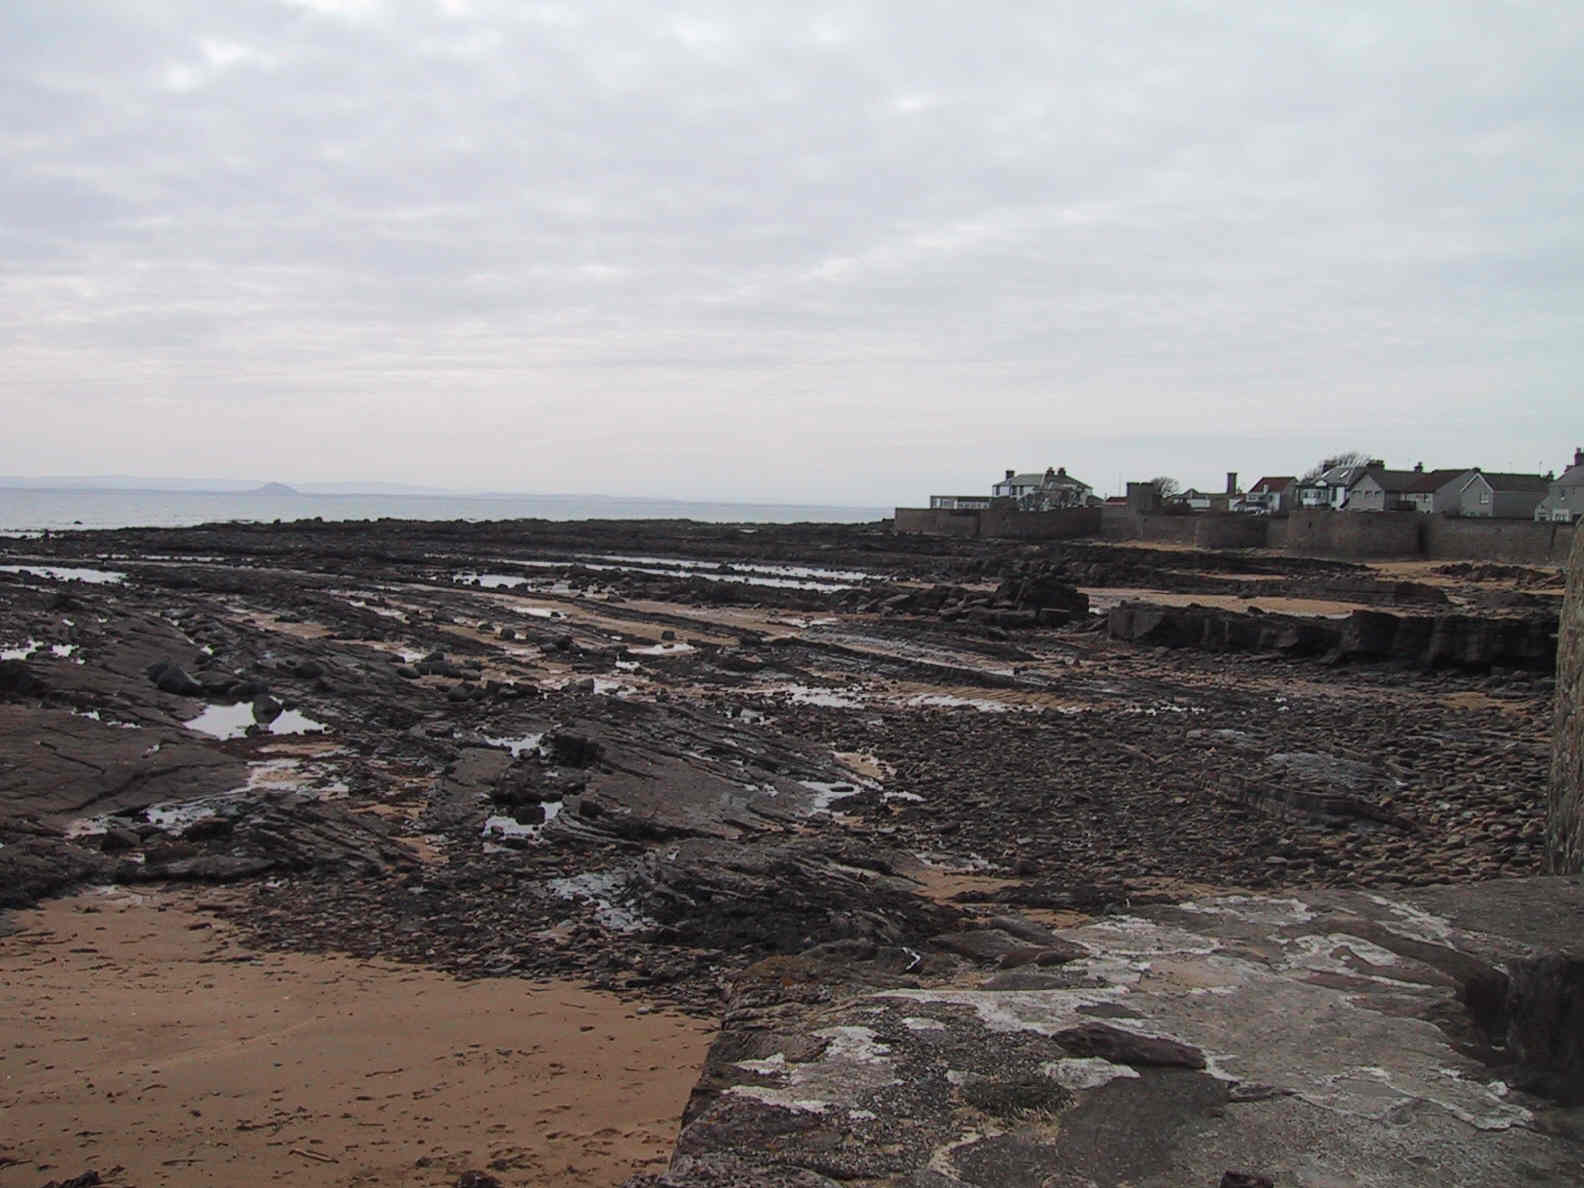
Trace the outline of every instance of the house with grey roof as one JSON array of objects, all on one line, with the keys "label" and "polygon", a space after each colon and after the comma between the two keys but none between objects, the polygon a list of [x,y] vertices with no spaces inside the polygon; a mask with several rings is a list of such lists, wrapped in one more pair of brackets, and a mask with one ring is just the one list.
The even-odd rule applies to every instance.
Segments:
[{"label": "house with grey roof", "polygon": [[1373,459],[1361,465],[1338,465],[1327,468],[1315,477],[1300,481],[1296,488],[1297,496],[1297,505],[1301,510],[1329,507],[1335,510],[1343,508],[1347,503],[1351,486],[1371,468],[1384,469],[1384,462],[1379,459]]},{"label": "house with grey roof", "polygon": [[1354,512],[1370,512],[1408,510],[1407,495],[1420,475],[1412,470],[1392,470],[1370,465],[1349,485],[1345,505],[1346,510]]},{"label": "house with grey roof", "polygon": [[1415,466],[1415,478],[1404,494],[1405,505],[1412,510],[1427,514],[1441,514],[1453,512],[1457,507],[1462,488],[1474,473],[1474,467],[1442,468],[1426,471],[1421,463]]},{"label": "house with grey roof", "polygon": [[1354,481],[1349,489],[1345,507],[1351,511],[1413,510],[1422,513],[1458,513],[1463,490],[1478,468],[1441,469],[1426,471],[1421,462],[1411,470],[1389,470],[1371,463]]},{"label": "house with grey roof", "polygon": [[1570,523],[1584,521],[1584,449],[1576,449],[1572,464],[1559,476],[1549,483],[1546,495],[1535,507],[1533,514],[1535,520],[1559,523]]},{"label": "house with grey roof", "polygon": [[1460,488],[1456,513],[1465,517],[1500,518],[1532,518],[1538,505],[1547,497],[1551,484],[1545,477],[1537,474],[1519,474],[1482,471],[1476,468],[1471,476]]},{"label": "house with grey roof", "polygon": [[1092,487],[1068,474],[1063,467],[1049,468],[1043,473],[1019,473],[1007,468],[1003,479],[993,484],[992,496],[1014,499],[1020,510],[1037,511],[1084,507],[1093,496]]}]

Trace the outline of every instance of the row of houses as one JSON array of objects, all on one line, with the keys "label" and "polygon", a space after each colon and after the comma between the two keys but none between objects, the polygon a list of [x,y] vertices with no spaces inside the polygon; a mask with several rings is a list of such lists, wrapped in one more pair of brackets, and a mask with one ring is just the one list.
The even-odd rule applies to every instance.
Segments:
[{"label": "row of houses", "polygon": [[1286,475],[1266,478],[1244,497],[1249,505],[1235,510],[1290,511],[1326,508],[1357,512],[1404,511],[1481,518],[1532,519],[1538,521],[1568,523],[1584,518],[1584,450],[1576,450],[1571,464],[1560,476],[1487,471],[1479,467],[1427,469],[1420,463],[1410,470],[1389,469],[1379,458],[1360,464],[1330,467],[1305,482]]},{"label": "row of houses", "polygon": [[[1379,459],[1330,467],[1311,477],[1265,476],[1246,491],[1239,490],[1236,472],[1228,472],[1225,492],[1209,492],[1191,489],[1164,497],[1165,507],[1185,511],[1222,511],[1264,514],[1321,509],[1356,512],[1413,511],[1421,513],[1568,523],[1584,519],[1584,449],[1579,449],[1561,476],[1484,471],[1480,467],[1394,470]],[[1090,486],[1060,467],[1049,467],[1043,472],[1020,473],[1008,468],[987,494],[930,496],[932,509],[981,510],[1000,505],[1026,511],[1047,511],[1098,506],[1107,502],[1128,503],[1122,496],[1101,501]],[[1130,493],[1149,485],[1129,483]]]}]

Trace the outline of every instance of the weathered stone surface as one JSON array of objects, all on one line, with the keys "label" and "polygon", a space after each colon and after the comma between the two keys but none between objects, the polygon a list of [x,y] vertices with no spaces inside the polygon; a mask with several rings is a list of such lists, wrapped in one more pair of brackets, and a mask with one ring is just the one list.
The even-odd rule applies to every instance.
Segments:
[{"label": "weathered stone surface", "polygon": [[1507,972],[1508,988],[1505,1005],[1507,1045],[1519,1063],[1524,1087],[1571,1106],[1584,1104],[1584,959],[1556,952],[1513,962]]},{"label": "weathered stone surface", "polygon": [[[1058,625],[1082,606],[1063,583],[1449,608],[1439,589],[1393,584],[1360,567],[1237,554],[900,542],[882,529],[739,528],[667,525],[239,525],[9,545],[193,558],[136,565],[126,585],[73,593],[70,607],[4,578],[6,651],[29,641],[30,689],[0,678],[0,890],[34,894],[103,879],[243,880],[220,899],[254,945],[408,960],[467,976],[570,977],[724,1020],[667,1183],[976,1186],[1214,1185],[1229,1168],[1293,1184],[1580,1183],[1570,1124],[1538,1090],[1566,1099],[1571,975],[1556,938],[1576,932],[1577,907],[1561,879],[1519,902],[1495,877],[1539,870],[1550,747],[1550,668],[1523,666],[1545,627],[1482,615],[1535,609],[1541,594],[1495,606],[1454,588],[1465,618],[1373,615],[1349,622],[1145,610],[1173,655],[1108,639],[1099,621]],[[265,695],[328,725],[323,736],[264,731],[217,740],[184,728],[198,707],[146,677],[164,659],[235,703]],[[723,578],[735,560],[863,570],[838,592],[582,566],[555,557],[667,554]],[[524,584],[454,582],[488,562]],[[1404,887],[1447,879],[1446,901]]]},{"label": "weathered stone surface", "polygon": [[1553,754],[1550,784],[1547,835],[1549,867],[1557,874],[1584,871],[1584,532],[1579,532],[1573,545],[1559,630],[1557,652],[1557,681],[1553,731]]},{"label": "weathered stone surface", "polygon": [[1287,615],[1232,611],[1196,605],[1181,607],[1126,602],[1110,610],[1107,623],[1110,637],[1141,644],[1222,652],[1257,651],[1296,656],[1324,656],[1347,661],[1396,661],[1425,669],[1454,668],[1481,671],[1502,667],[1548,672],[1554,663],[1556,621],[1544,613],[1517,617],[1485,617],[1452,613],[1428,617],[1399,616],[1377,611],[1356,611],[1345,621],[1308,619]]},{"label": "weathered stone surface", "polygon": [[[1348,891],[1284,897],[1228,895],[1142,909],[1050,930],[1090,954],[1063,968],[1061,984],[1000,989],[967,987],[959,975],[933,974],[914,987],[876,987],[859,959],[845,970],[820,969],[821,996],[777,993],[801,958],[753,967],[741,979],[680,1137],[666,1188],[714,1184],[697,1170],[736,1161],[746,1174],[786,1183],[798,1172],[915,1188],[1136,1184],[1459,1184],[1506,1188],[1518,1166],[1529,1183],[1559,1186],[1577,1182],[1584,1165],[1571,1123],[1546,1100],[1508,1086],[1528,1084],[1510,1064],[1514,1053],[1469,1042],[1464,987],[1498,967],[1535,988],[1534,1002],[1557,1003],[1559,984],[1578,982],[1579,968],[1542,960],[1526,975],[1523,954],[1566,933],[1584,891],[1559,879],[1484,885],[1462,902],[1452,887],[1402,901]],[[1575,1013],[1536,1011],[1526,1031],[1553,1053],[1580,1032]],[[1567,909],[1531,917],[1527,905],[1557,900]]]}]

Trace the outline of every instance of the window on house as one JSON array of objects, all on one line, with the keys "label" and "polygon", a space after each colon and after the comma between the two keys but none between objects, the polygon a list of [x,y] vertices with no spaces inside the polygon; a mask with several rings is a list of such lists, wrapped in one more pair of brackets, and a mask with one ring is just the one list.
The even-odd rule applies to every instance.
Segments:
[{"label": "window on house", "polygon": [[1488,492],[1481,492],[1480,501],[1481,505],[1490,503],[1490,493]]}]

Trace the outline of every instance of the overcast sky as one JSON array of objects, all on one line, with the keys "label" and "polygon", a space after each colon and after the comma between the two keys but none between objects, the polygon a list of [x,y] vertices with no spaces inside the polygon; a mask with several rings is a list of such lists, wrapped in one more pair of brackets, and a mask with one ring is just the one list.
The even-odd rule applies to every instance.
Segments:
[{"label": "overcast sky", "polygon": [[1584,435],[1584,4],[1506,4],[1028,3],[778,4],[483,0],[8,0],[0,20],[0,474],[179,474],[297,481],[360,479],[518,490],[884,504],[985,489],[1004,470],[1062,465],[1106,493],[1122,479],[1168,473],[1193,486],[1302,470],[1327,451],[1360,447],[1399,465],[1561,468]]}]

